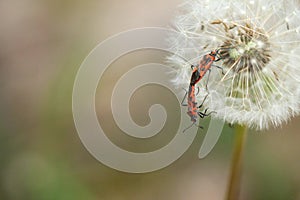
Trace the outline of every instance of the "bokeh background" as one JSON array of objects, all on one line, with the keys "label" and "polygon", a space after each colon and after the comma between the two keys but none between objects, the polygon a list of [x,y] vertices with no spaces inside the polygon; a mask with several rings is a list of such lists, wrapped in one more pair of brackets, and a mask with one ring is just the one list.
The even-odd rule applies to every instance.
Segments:
[{"label": "bokeh background", "polygon": [[[148,26],[167,27],[174,17],[177,5],[183,0],[154,0],[150,1],[134,0],[119,1],[115,0],[86,1],[72,0],[1,0],[0,5],[0,86],[1,90],[0,111],[0,199],[9,200],[73,200],[80,199],[97,200],[149,200],[158,199],[187,200],[204,199],[217,200],[224,199],[226,190],[233,144],[233,129],[226,126],[219,141],[211,154],[203,160],[199,160],[197,155],[206,131],[199,131],[197,136],[190,149],[178,160],[170,166],[161,170],[146,174],[129,174],[116,171],[101,164],[90,155],[81,143],[74,126],[71,107],[72,97],[72,89],[76,74],[84,58],[98,43],[115,34],[129,29]],[[249,131],[245,154],[241,194],[243,200],[300,200],[300,133],[300,118],[298,117],[279,128],[261,132]],[[141,125],[149,123],[147,112],[151,104],[160,103],[166,107],[169,116],[165,127],[161,133],[147,141],[134,139],[124,136],[113,120],[110,108],[110,99],[113,86],[121,75],[136,65],[151,62],[164,63],[166,54],[158,51],[145,50],[131,53],[122,57],[112,64],[99,84],[96,100],[99,121],[114,142],[125,149],[138,152],[146,152],[159,148],[171,140],[177,127],[179,112],[179,106],[172,93],[159,86],[148,85],[143,87],[134,94],[130,103],[130,109],[134,120]],[[209,120],[202,122],[206,128]]]}]

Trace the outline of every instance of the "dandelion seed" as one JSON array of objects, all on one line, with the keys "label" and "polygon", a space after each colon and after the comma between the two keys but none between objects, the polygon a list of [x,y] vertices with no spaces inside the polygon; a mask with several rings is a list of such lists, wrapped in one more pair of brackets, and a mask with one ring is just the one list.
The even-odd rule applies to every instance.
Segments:
[{"label": "dandelion seed", "polygon": [[[272,126],[278,126],[287,121],[293,116],[299,114],[300,109],[300,22],[300,11],[295,2],[282,0],[275,1],[271,0],[252,0],[248,1],[230,0],[223,0],[217,1],[209,0],[205,3],[200,0],[190,0],[182,5],[183,14],[176,18],[174,23],[182,38],[171,37],[171,48],[181,56],[187,58],[190,62],[183,61],[175,55],[168,58],[178,72],[174,81],[179,87],[187,87],[190,77],[190,63],[196,63],[201,56],[212,50],[219,48],[223,59],[217,64],[224,68],[226,73],[223,77],[217,70],[212,70],[208,88],[210,92],[206,107],[217,112],[214,116],[220,118],[232,124],[236,123],[259,129],[266,129]],[[207,94],[204,88],[198,95],[199,101]]]}]

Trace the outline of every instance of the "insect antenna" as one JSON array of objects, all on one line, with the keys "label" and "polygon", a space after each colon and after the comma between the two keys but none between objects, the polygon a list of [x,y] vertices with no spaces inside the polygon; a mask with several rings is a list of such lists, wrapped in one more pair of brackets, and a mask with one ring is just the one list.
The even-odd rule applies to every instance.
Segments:
[{"label": "insect antenna", "polygon": [[203,129],[203,127],[201,126],[196,125],[194,121],[192,124],[183,130],[183,133],[189,129],[194,125],[199,128]]}]

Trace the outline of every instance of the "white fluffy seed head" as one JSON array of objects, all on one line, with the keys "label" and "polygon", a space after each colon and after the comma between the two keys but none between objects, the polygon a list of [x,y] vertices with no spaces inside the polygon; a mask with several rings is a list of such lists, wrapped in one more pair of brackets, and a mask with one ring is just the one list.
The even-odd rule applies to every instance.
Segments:
[{"label": "white fluffy seed head", "polygon": [[[250,0],[246,1],[234,0],[190,0],[181,5],[182,14],[175,19],[174,25],[179,34],[169,38],[172,50],[177,53],[167,58],[176,69],[177,73],[173,81],[178,87],[187,87],[190,81],[191,71],[190,65],[197,63],[202,56],[215,49],[220,48],[220,54],[223,59],[215,64],[224,68],[226,75],[222,75],[218,69],[213,67],[208,87],[210,94],[205,106],[217,113],[213,116],[223,119],[232,124],[237,123],[261,130],[269,128],[271,125],[278,126],[300,112],[300,37],[300,11],[297,2],[281,0]],[[200,102],[207,93],[205,90],[206,76],[198,84],[200,92],[197,97]]]}]

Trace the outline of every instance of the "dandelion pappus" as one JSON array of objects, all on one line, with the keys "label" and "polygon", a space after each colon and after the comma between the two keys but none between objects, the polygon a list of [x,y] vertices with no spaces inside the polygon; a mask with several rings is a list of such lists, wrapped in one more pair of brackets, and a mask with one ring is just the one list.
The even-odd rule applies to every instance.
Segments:
[{"label": "dandelion pappus", "polygon": [[[208,83],[211,70],[211,66],[216,67],[222,70],[222,74],[224,75],[223,68],[216,65],[213,65],[213,63],[218,61],[222,58],[220,57],[219,56],[219,52],[220,48],[218,50],[212,51],[208,54],[204,55],[200,60],[198,65],[194,66],[193,64],[191,67],[193,71],[192,72],[189,88],[190,89],[186,92],[181,104],[183,106],[188,106],[188,110],[187,114],[191,117],[192,124],[187,128],[182,132],[184,132],[189,128],[195,125],[198,116],[201,118],[208,116],[214,112],[207,113],[208,108],[203,112],[198,111],[198,109],[202,107],[209,93],[207,85]],[[205,97],[202,103],[198,106],[195,97],[195,86],[204,76],[208,71],[208,75],[206,85],[206,90],[208,93]],[[187,103],[188,104],[184,104],[184,100],[188,94]],[[201,126],[199,126],[199,128],[204,128]]]}]

